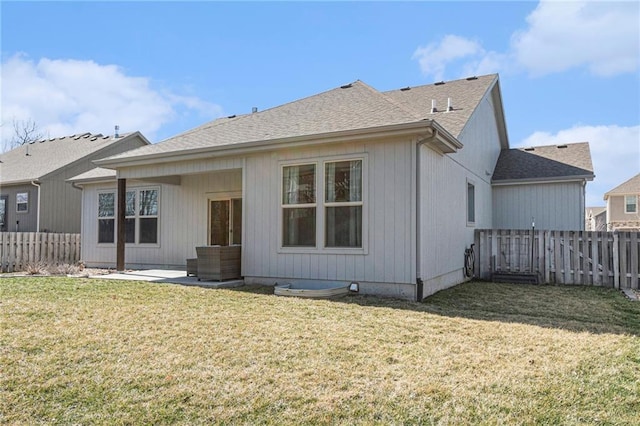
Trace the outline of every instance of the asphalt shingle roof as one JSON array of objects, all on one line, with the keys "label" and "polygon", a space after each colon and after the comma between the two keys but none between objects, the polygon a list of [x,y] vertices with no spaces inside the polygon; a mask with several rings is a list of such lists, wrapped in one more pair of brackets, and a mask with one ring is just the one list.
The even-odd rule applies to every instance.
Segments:
[{"label": "asphalt shingle roof", "polygon": [[118,139],[111,136],[105,136],[98,134],[85,133],[76,135],[41,140],[23,145],[0,155],[0,184],[9,184],[15,182],[21,182],[40,179],[48,174],[104,148],[121,141],[130,134],[121,135]]},{"label": "asphalt shingle roof", "polygon": [[640,173],[614,188],[606,193],[604,197],[606,200],[608,196],[615,195],[627,195],[640,194]]},{"label": "asphalt shingle roof", "polygon": [[[280,139],[417,122],[424,119],[433,119],[453,135],[457,137],[476,107],[497,79],[497,74],[475,78],[417,87],[406,90],[397,90],[382,93],[359,81],[289,103],[259,112],[249,114],[218,119],[164,141],[111,157],[111,159],[142,157],[148,155],[174,153],[216,146],[232,145],[251,142],[268,142]],[[436,99],[439,112],[431,114],[431,99]],[[453,111],[444,112],[449,96],[453,102]]]},{"label": "asphalt shingle roof", "polygon": [[587,142],[570,144],[541,146],[503,150],[500,155],[495,168],[493,176],[493,182],[519,180],[533,180],[557,178],[584,177],[593,179],[594,175],[589,146]]}]

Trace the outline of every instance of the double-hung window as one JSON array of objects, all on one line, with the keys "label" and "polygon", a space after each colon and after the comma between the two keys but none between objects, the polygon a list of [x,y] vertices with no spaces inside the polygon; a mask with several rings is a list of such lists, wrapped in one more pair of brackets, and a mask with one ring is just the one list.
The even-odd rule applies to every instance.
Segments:
[{"label": "double-hung window", "polygon": [[362,211],[363,207],[362,190],[362,159],[354,160],[325,162],[325,194],[324,205],[325,227],[325,247],[339,247],[362,248]]},{"label": "double-hung window", "polygon": [[628,195],[624,197],[625,201],[625,213],[629,213],[631,214],[638,213],[638,196],[634,195]]},{"label": "double-hung window", "polygon": [[114,243],[115,225],[115,193],[113,192],[98,193],[98,243]]},{"label": "double-hung window", "polygon": [[16,194],[16,212],[20,213],[24,213],[28,212],[29,194],[28,192],[22,192]]},{"label": "double-hung window", "polygon": [[146,189],[138,191],[139,197],[139,213],[138,217],[139,225],[139,237],[138,242],[142,244],[153,244],[158,242],[158,189]]},{"label": "double-hung window", "polygon": [[[159,205],[158,201],[159,189],[131,189],[126,192],[125,213],[125,242],[129,244],[158,244],[158,221]],[[115,242],[116,192],[104,192],[98,194],[98,243],[113,243]]]},{"label": "double-hung window", "polygon": [[283,166],[282,196],[283,236],[283,247],[316,247],[316,164],[303,164],[300,165]]},{"label": "double-hung window", "polygon": [[281,202],[282,220],[282,248],[302,248],[320,250],[363,248],[363,158],[355,158],[336,159],[332,158],[305,164],[287,164],[282,167],[282,198]]}]

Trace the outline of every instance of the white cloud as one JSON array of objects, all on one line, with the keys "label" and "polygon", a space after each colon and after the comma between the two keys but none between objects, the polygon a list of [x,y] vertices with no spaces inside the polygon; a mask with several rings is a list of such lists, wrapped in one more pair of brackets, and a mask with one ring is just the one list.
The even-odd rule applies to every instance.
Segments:
[{"label": "white cloud", "polygon": [[432,43],[424,47],[418,47],[413,55],[413,59],[417,59],[424,74],[434,76],[434,80],[442,80],[443,78],[446,66],[451,62],[458,61],[464,58],[480,58],[486,54],[479,42],[456,35],[447,35],[438,43]]},{"label": "white cloud", "polygon": [[636,174],[640,172],[640,126],[632,126],[626,127],[614,125],[586,126],[577,125],[571,128],[559,131],[555,134],[544,132],[536,132],[514,146],[518,147],[546,145],[553,145],[577,142],[589,142],[595,176],[595,180],[587,184],[587,197],[586,202],[588,206],[596,206],[605,204],[603,200],[604,193],[612,189]]},{"label": "white cloud", "polygon": [[586,66],[593,75],[608,76],[636,71],[640,64],[640,8],[637,2],[541,1],[538,6],[527,18],[528,28],[513,35],[512,48],[517,59],[532,75],[540,75],[563,71],[575,67]]},{"label": "white cloud", "polygon": [[178,113],[185,110],[204,115],[211,120],[223,112],[219,106],[195,98],[153,89],[149,78],[128,76],[123,69],[115,65],[103,65],[90,61],[64,59],[58,60],[43,58],[36,63],[23,55],[15,55],[2,63],[2,138],[5,142],[13,136],[13,120],[24,121],[33,120],[45,135],[53,137],[87,132],[109,134],[114,133],[114,125],[119,125],[121,133],[139,130],[153,141],[155,133],[164,125],[177,118]]},{"label": "white cloud", "polygon": [[498,72],[513,72],[523,70],[534,76],[538,76],[564,71],[572,68],[585,67],[594,75],[604,77],[635,72],[640,68],[640,4],[636,2],[554,1],[543,0],[526,19],[526,28],[515,32],[512,36],[509,49],[505,52],[487,51],[479,42],[455,35],[447,35],[439,42],[420,47],[414,52],[413,59],[417,59],[423,73],[440,81],[446,72],[447,67],[460,65],[463,72],[460,77]]}]

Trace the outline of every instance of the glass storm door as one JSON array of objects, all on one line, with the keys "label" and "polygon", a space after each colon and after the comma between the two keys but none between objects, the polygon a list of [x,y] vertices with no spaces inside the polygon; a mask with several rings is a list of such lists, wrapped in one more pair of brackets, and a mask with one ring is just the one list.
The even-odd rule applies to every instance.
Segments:
[{"label": "glass storm door", "polygon": [[225,246],[232,245],[241,244],[242,236],[242,199],[232,199],[230,200],[220,200],[210,201],[210,232],[209,245],[215,245]]}]

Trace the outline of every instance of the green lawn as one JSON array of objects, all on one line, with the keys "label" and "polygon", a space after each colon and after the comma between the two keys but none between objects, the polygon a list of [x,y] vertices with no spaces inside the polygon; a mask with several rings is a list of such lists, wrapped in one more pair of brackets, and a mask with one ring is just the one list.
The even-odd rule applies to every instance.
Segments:
[{"label": "green lawn", "polygon": [[638,424],[640,401],[640,302],[631,302],[615,290],[587,287],[564,287],[471,283],[441,292],[421,304],[355,295],[332,301],[273,297],[271,287],[216,290],[171,285],[65,278],[25,278],[0,278],[0,424],[438,424]]}]

